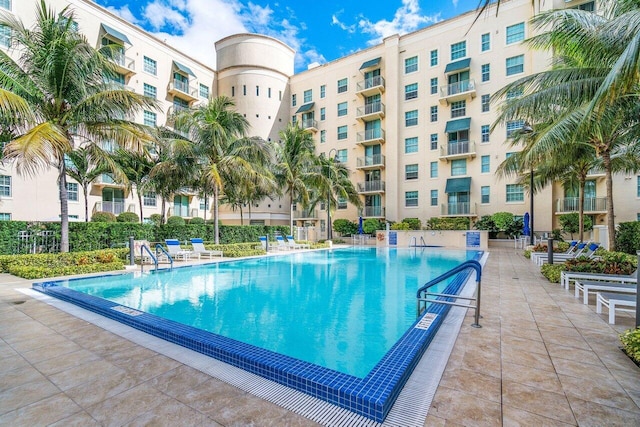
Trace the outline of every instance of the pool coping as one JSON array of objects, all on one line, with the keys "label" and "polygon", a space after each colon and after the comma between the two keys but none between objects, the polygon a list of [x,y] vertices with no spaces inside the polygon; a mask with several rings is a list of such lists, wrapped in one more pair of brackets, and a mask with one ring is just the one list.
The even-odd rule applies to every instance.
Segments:
[{"label": "pool coping", "polygon": [[[403,387],[449,311],[450,306],[434,304],[408,329],[365,378],[359,378],[221,336],[95,297],[58,285],[61,280],[33,283],[33,289],[76,305],[157,337],[201,353],[338,406],[378,422],[384,420]],[[472,273],[468,272],[459,274],[443,292],[457,294]],[[476,260],[483,255],[479,250]],[[81,280],[81,277],[63,280]]]}]

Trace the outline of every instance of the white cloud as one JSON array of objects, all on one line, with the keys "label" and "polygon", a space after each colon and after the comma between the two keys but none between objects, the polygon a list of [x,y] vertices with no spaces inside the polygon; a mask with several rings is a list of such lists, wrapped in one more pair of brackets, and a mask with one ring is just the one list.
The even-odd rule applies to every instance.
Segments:
[{"label": "white cloud", "polygon": [[130,10],[128,5],[123,5],[120,9],[111,6],[107,7],[106,7],[109,11],[119,16],[125,20],[132,23],[137,24],[138,22],[134,15]]},{"label": "white cloud", "polygon": [[343,30],[344,30],[350,33],[354,33],[356,31],[356,27],[355,24],[351,25],[347,25],[341,21],[338,17],[338,15],[342,13],[344,11],[342,10],[332,15],[332,20],[331,25],[336,25]]}]

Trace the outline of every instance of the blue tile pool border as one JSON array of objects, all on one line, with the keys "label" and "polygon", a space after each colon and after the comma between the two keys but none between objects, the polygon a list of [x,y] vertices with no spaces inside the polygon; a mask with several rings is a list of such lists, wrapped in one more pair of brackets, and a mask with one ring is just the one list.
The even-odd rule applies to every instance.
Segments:
[{"label": "blue tile pool border", "polygon": [[[82,278],[33,283],[33,289],[81,307],[160,338],[214,358],[341,407],[378,422],[382,422],[449,311],[450,305],[431,304],[424,315],[416,321],[383,357],[365,378],[359,378],[228,338],[133,309],[125,307],[113,302],[79,292],[60,285],[68,280],[82,280]],[[456,276],[442,293],[458,294],[473,271],[465,271]],[[427,328],[415,327],[427,315],[434,317]],[[483,254],[478,252],[477,259]]]}]

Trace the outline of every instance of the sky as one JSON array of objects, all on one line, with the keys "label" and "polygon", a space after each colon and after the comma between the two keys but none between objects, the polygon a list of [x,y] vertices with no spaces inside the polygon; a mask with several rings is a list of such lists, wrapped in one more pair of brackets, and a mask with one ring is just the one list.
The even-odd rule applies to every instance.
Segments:
[{"label": "sky", "polygon": [[215,55],[214,42],[231,34],[251,32],[271,36],[280,40],[296,50],[295,71],[305,70],[310,63],[325,63],[380,43],[385,37],[395,34],[405,34],[477,8],[479,0],[370,0],[358,1],[248,0],[95,0],[97,4],[106,7],[112,12],[152,33],[169,44],[215,69]]}]

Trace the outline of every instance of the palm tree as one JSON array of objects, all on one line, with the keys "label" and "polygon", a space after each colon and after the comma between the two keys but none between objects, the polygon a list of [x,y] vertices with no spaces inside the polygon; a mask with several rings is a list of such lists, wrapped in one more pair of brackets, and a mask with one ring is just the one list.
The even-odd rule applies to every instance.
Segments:
[{"label": "palm tree", "polygon": [[113,75],[115,68],[107,57],[93,48],[84,37],[74,29],[74,13],[67,7],[59,13],[49,10],[42,0],[36,10],[37,17],[33,28],[27,28],[13,15],[5,14],[0,17],[0,25],[8,27],[12,35],[12,49],[17,53],[15,61],[4,51],[0,49],[0,116],[12,116],[14,139],[5,146],[4,159],[15,162],[17,173],[32,176],[41,170],[54,167],[58,170],[58,187],[61,215],[61,252],[69,251],[68,222],[68,204],[66,182],[67,171],[64,156],[78,147],[110,141],[124,148],[138,150],[147,138],[143,127],[123,118],[128,117],[144,108],[151,109],[155,107],[155,103],[141,95],[105,84],[105,76]]},{"label": "palm tree", "polygon": [[152,169],[155,165],[155,161],[150,156],[148,152],[135,152],[124,150],[117,150],[113,156],[117,164],[117,168],[123,177],[119,180],[124,183],[129,193],[131,193],[135,184],[140,212],[140,221],[142,224],[144,220],[143,209],[143,193],[151,187],[150,177]]},{"label": "palm tree", "polygon": [[293,204],[299,201],[305,207],[309,202],[309,193],[308,189],[312,175],[317,168],[317,159],[315,155],[315,143],[310,132],[304,130],[299,124],[289,123],[287,127],[280,132],[280,140],[276,145],[276,163],[274,168],[277,181],[288,195],[290,200],[290,228],[293,233]]}]

